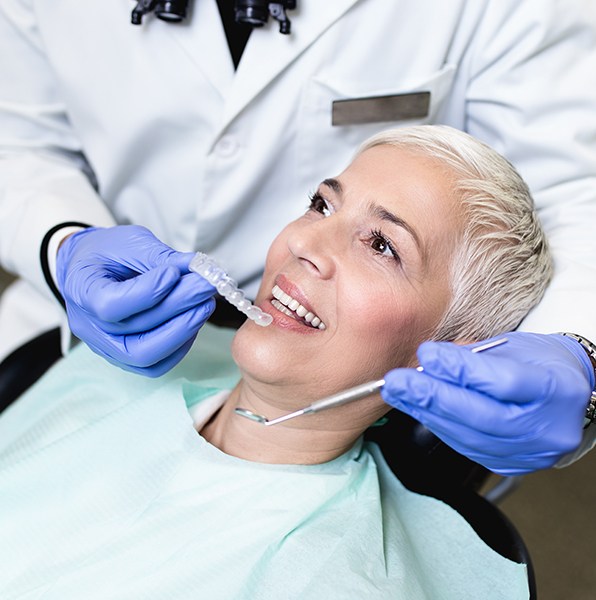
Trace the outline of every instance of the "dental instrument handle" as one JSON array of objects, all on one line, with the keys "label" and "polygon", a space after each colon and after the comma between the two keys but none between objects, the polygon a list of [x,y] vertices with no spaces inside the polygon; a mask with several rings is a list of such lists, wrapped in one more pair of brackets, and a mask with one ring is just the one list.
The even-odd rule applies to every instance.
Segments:
[{"label": "dental instrument handle", "polygon": [[379,390],[385,383],[384,379],[372,381],[359,385],[322,399],[313,403],[304,409],[304,414],[314,413],[351,402],[368,396]]},{"label": "dental instrument handle", "polygon": [[[380,380],[370,381],[319,400],[306,407],[282,416],[275,419],[269,420],[261,416],[258,421],[267,426],[275,425],[302,415],[311,414],[348,403],[363,398],[372,394],[380,389],[386,382],[382,379]],[[236,408],[236,412],[246,417],[250,411]]]},{"label": "dental instrument handle", "polygon": [[[303,410],[303,414],[309,414],[314,413],[351,402],[368,396],[378,391],[385,383],[384,379],[375,380],[356,386],[315,402]],[[481,352],[500,345],[506,342],[507,338],[500,338],[479,346],[472,348],[471,352],[476,353]]]}]

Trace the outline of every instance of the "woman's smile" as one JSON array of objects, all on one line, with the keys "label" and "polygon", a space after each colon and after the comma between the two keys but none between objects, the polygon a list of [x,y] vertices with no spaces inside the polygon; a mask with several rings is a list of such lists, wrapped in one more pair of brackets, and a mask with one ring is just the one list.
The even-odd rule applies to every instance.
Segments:
[{"label": "woman's smile", "polygon": [[300,330],[321,331],[326,330],[326,325],[315,311],[304,293],[297,285],[293,283],[284,275],[278,275],[271,290],[271,296],[268,300],[273,310],[274,322],[284,327],[299,325]]},{"label": "woman's smile", "polygon": [[317,315],[305,307],[297,300],[285,292],[276,284],[272,290],[272,298],[271,303],[276,309],[307,326],[317,329],[323,330],[327,327]]}]

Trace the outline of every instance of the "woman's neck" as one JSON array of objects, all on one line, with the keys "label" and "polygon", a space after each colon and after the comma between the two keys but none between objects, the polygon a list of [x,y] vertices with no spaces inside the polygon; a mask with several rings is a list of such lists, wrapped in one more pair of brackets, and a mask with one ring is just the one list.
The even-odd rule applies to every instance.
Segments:
[{"label": "woman's neck", "polygon": [[268,427],[237,415],[234,411],[235,407],[258,408],[255,412],[276,416],[274,407],[265,401],[241,381],[222,407],[200,431],[201,435],[212,444],[227,454],[240,458],[256,462],[276,464],[318,464],[332,460],[347,451],[359,437],[370,419],[363,423],[361,419],[352,420],[349,427],[343,426],[344,420],[338,412],[341,409],[333,409],[320,414],[301,417]]}]

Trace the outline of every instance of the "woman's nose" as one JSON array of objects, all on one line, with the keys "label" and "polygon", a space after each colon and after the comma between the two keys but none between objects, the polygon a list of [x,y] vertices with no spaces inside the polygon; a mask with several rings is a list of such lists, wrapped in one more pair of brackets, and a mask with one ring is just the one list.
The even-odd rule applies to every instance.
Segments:
[{"label": "woman's nose", "polygon": [[294,229],[288,238],[288,247],[290,252],[301,264],[305,268],[322,278],[327,279],[334,275],[341,246],[337,224],[332,222],[333,216],[313,223],[303,223]]}]

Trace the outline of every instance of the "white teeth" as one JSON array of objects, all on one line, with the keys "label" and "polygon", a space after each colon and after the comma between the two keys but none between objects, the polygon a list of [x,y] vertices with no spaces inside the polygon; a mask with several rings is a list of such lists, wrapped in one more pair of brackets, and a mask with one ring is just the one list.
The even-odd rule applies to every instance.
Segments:
[{"label": "white teeth", "polygon": [[313,313],[309,311],[296,300],[283,291],[279,286],[275,285],[272,290],[272,294],[274,298],[272,301],[273,306],[290,317],[294,313],[303,319],[313,327],[323,330],[327,327],[325,325],[320,318]]},{"label": "white teeth", "polygon": [[289,316],[293,316],[293,315],[292,311],[291,311],[280,302],[276,299],[272,299],[271,304],[278,310]]}]

